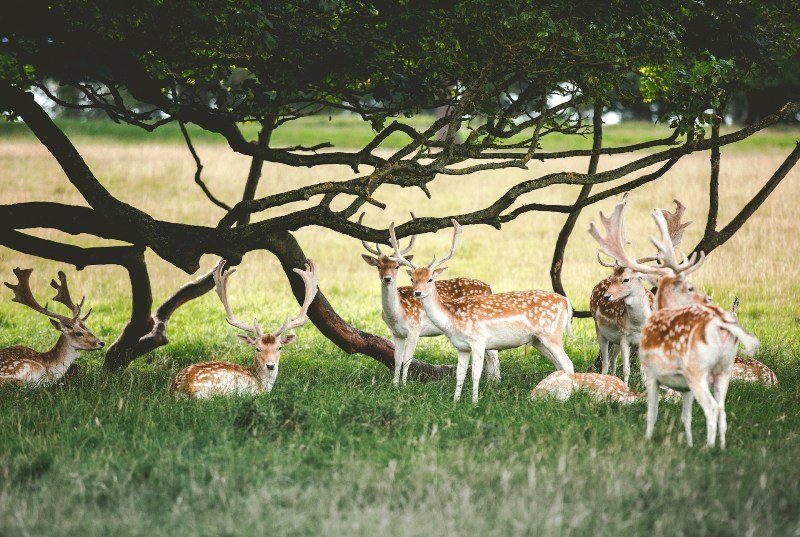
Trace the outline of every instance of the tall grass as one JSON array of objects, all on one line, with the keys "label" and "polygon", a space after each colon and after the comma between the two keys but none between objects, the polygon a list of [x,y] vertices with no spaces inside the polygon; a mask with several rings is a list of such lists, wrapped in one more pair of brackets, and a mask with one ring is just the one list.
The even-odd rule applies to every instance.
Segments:
[{"label": "tall grass", "polygon": [[[730,243],[712,255],[695,280],[727,306],[735,293],[742,298],[741,321],[763,341],[758,357],[776,370],[781,384],[775,388],[733,384],[728,397],[729,430],[727,451],[685,447],[678,405],[662,404],[654,442],[644,442],[644,405],[600,404],[580,395],[565,403],[528,400],[529,389],[553,367],[533,350],[501,352],[502,383],[482,383],[480,404],[452,403],[453,379],[392,388],[390,371],[368,358],[344,355],[309,325],[298,331],[298,343],[287,348],[273,394],[199,402],[170,400],[165,392],[169,377],[186,364],[207,359],[252,360],[250,350],[237,342],[212,293],[179,310],[169,327],[171,344],[136,362],[127,372],[109,376],[100,369],[100,353],[84,355],[81,374],[68,387],[45,391],[0,389],[0,535],[131,535],[318,534],[375,535],[485,534],[586,535],[795,535],[800,533],[800,436],[800,394],[797,355],[800,350],[800,269],[792,257],[798,248],[795,200],[800,196],[800,172],[794,169],[771,198]],[[79,136],[77,146],[112,193],[164,219],[213,225],[221,215],[192,184],[193,162],[182,146]],[[562,216],[530,214],[497,230],[470,226],[448,272],[489,280],[498,291],[549,286],[547,267]],[[343,317],[361,328],[383,334],[377,274],[360,260],[360,243],[320,229],[306,229],[297,238],[319,267],[321,287]],[[391,205],[385,213],[369,210],[366,221],[378,227],[406,219],[409,208],[420,214],[453,214],[483,206],[519,179],[562,169],[584,170],[587,162],[578,159],[436,182],[430,202],[419,192],[388,188],[377,195]],[[629,222],[633,250],[648,253],[649,211],[678,197],[688,206],[687,246],[696,243],[704,223],[708,155],[684,158],[666,177],[632,195]],[[81,202],[50,156],[36,142],[16,135],[0,141],[0,204],[32,199]],[[264,324],[279,324],[296,306],[276,261],[263,252],[249,254],[230,285],[231,300],[240,316],[258,315]],[[95,310],[90,325],[108,341],[115,336],[129,314],[127,280],[118,268],[91,268],[79,273],[67,268],[71,285]],[[723,152],[720,222],[726,223],[781,161],[782,153],[772,150]],[[605,273],[594,261],[594,246],[584,230],[596,215],[595,207],[582,215],[567,255],[564,278],[575,307],[586,307],[590,289]],[[5,299],[0,302],[0,346],[22,343],[43,349],[56,338],[44,319]],[[222,198],[236,200],[249,164],[219,144],[201,145],[208,185]],[[268,165],[259,195],[318,180],[348,178],[352,173],[336,167],[308,171]],[[33,289],[45,299],[48,279],[62,266],[1,249],[0,274],[8,277],[13,266],[33,266]],[[575,321],[576,336],[566,343],[577,370],[585,368],[597,350],[590,322]],[[151,257],[151,275],[158,300],[191,277]],[[445,340],[422,340],[417,356],[431,362],[454,363],[454,354]],[[422,258],[448,248],[449,232],[419,237],[417,252]],[[574,187],[543,190],[523,201],[566,202],[577,194]],[[37,230],[35,234],[91,245],[93,240]],[[602,158],[601,169],[619,165],[625,158]],[[704,416],[695,408],[695,435],[704,427]]]}]

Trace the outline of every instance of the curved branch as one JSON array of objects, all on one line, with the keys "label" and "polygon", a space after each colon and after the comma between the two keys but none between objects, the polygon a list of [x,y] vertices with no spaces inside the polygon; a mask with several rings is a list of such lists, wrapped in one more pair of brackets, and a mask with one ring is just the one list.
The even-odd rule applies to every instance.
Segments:
[{"label": "curved branch", "polygon": [[182,134],[189,150],[196,164],[196,171],[194,177],[194,182],[198,185],[209,200],[214,204],[223,209],[230,211],[232,209],[229,205],[215,197],[202,179],[201,175],[203,168],[202,163],[192,143],[184,122],[180,121],[178,123]]}]

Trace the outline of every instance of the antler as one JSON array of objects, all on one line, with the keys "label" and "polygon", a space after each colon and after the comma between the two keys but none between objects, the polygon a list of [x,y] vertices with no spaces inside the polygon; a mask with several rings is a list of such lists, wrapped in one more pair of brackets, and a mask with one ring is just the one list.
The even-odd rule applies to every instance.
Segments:
[{"label": "antler", "polygon": [[[59,271],[57,275],[60,282],[51,279],[50,285],[56,290],[56,295],[53,300],[61,303],[71,310],[74,319],[78,319],[85,300],[85,296],[83,296],[79,304],[76,305],[71,298],[68,287],[66,275],[63,271]],[[91,308],[88,313],[81,320],[86,320],[91,313]]]},{"label": "antler", "polygon": [[396,237],[395,230],[394,221],[389,226],[390,242],[394,250],[394,255],[390,257],[390,259],[401,264],[402,265],[410,267],[412,269],[418,268],[410,261],[404,257],[405,251],[401,250]]},{"label": "antler", "polygon": [[[682,223],[681,219],[685,211],[685,206],[679,200],[675,199],[676,208],[674,212],[670,212],[664,209],[659,209],[667,223],[668,233],[674,247],[680,246],[686,226],[687,228],[693,221]],[[659,255],[658,255],[638,259],[640,262],[660,261]]]},{"label": "antler", "polygon": [[[375,249],[371,248],[365,240],[361,240],[363,247],[369,252],[373,254],[378,256],[382,256],[383,254],[378,243],[374,243],[375,245]],[[405,248],[399,252],[404,255],[408,253],[414,247],[416,240],[416,235],[413,235],[409,243]],[[361,224],[365,213],[362,212],[358,219],[358,223]],[[410,212],[412,220],[416,219],[414,212]]]},{"label": "antler", "polygon": [[30,288],[30,279],[33,269],[24,269],[16,268],[12,270],[18,281],[17,284],[12,284],[5,281],[5,286],[12,290],[14,294],[13,301],[26,306],[40,313],[63,322],[70,322],[75,319],[58,314],[49,310],[46,304],[43,308],[35,298]]},{"label": "antler", "polygon": [[445,257],[438,261],[437,261],[435,256],[428,266],[429,269],[433,269],[441,265],[451,259],[454,254],[456,249],[459,245],[462,231],[462,227],[455,219],[451,219],[452,225],[453,223],[454,232],[450,251]]},{"label": "antler", "polygon": [[624,217],[624,212],[627,207],[627,197],[623,197],[623,200],[616,205],[610,217],[606,217],[601,210],[600,219],[606,231],[607,237],[602,236],[594,223],[590,224],[589,232],[600,246],[599,251],[615,259],[619,265],[629,268],[635,271],[647,274],[662,274],[664,269],[660,267],[652,267],[630,257],[625,250]]},{"label": "antler", "polygon": [[600,264],[605,267],[610,268],[617,268],[620,266],[618,262],[610,263],[603,261],[603,260],[600,256],[599,251],[597,254],[597,259],[599,263]]},{"label": "antler", "polygon": [[293,329],[303,325],[308,321],[307,312],[310,305],[313,301],[318,291],[318,281],[316,271],[316,267],[313,261],[309,259],[306,263],[306,270],[302,270],[297,268],[293,269],[303,280],[305,284],[305,297],[300,312],[293,318],[288,318],[278,330],[274,334],[276,337],[285,331]]},{"label": "antler", "polygon": [[227,292],[227,286],[228,278],[237,270],[234,268],[224,271],[226,263],[222,258],[214,270],[213,275],[215,286],[215,290],[223,305],[226,312],[226,319],[229,324],[234,327],[254,334],[258,336],[262,335],[256,318],[253,322],[253,325],[248,325],[237,319],[234,315],[228,301]]},{"label": "antler", "polygon": [[[704,263],[705,255],[702,251],[698,256],[695,252],[688,258],[684,257],[684,261],[680,263],[677,260],[675,246],[673,242],[668,223],[663,211],[659,210],[654,210],[652,216],[661,232],[661,241],[651,236],[650,239],[659,252],[658,257],[660,261],[677,275],[682,274],[686,275],[690,274],[699,268]],[[682,229],[680,233],[682,236]]]},{"label": "antler", "polygon": [[664,209],[660,210],[667,223],[668,232],[674,246],[676,247],[680,245],[685,228],[689,226],[692,222],[692,221],[681,223],[681,219],[685,211],[685,207],[678,199],[673,199],[674,203],[676,204],[676,208],[674,212],[670,212]]}]

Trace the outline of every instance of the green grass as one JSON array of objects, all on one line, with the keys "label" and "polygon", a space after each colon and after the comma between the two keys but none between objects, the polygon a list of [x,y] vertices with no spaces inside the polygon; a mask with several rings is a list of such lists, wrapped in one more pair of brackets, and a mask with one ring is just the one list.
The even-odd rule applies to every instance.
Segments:
[{"label": "green grass", "polygon": [[[271,143],[276,147],[302,144],[309,145],[330,141],[335,147],[358,148],[365,146],[375,135],[370,126],[355,116],[336,115],[307,117],[286,124],[274,132]],[[150,133],[133,126],[116,124],[108,120],[59,119],[57,123],[71,139],[79,140],[98,140],[142,144],[185,143],[177,124],[167,124]],[[608,147],[628,145],[653,139],[667,137],[670,133],[669,127],[641,122],[628,122],[622,124],[607,126],[604,131],[604,145]],[[800,126],[780,126],[771,128],[729,147],[737,150],[776,149],[791,149],[800,138]],[[548,150],[591,149],[591,137],[570,136],[555,134],[543,139],[543,147]],[[31,133],[23,123],[0,122],[0,138],[32,137]],[[190,125],[189,130],[194,143],[222,144],[226,143],[222,137]],[[386,139],[380,147],[397,148],[409,143],[407,135],[395,133]],[[430,116],[422,116],[398,119],[421,130],[427,128],[434,119]],[[256,139],[257,125],[246,124],[241,127],[246,139]],[[735,127],[726,127],[723,132],[731,132]]]},{"label": "green grass", "polygon": [[[685,447],[677,404],[662,404],[654,442],[643,441],[645,405],[600,404],[580,395],[565,403],[527,400],[530,387],[552,369],[537,353],[504,352],[501,384],[483,383],[480,404],[452,403],[454,381],[412,382],[403,389],[392,388],[388,370],[370,359],[345,356],[310,328],[302,329],[297,347],[288,347],[275,390],[269,396],[176,402],[165,393],[171,371],[200,358],[226,356],[245,364],[250,353],[229,334],[215,339],[202,336],[221,330],[209,320],[197,323],[173,344],[121,374],[108,376],[98,366],[98,354],[82,359],[84,371],[67,387],[43,391],[0,389],[0,532],[4,535],[250,535],[254,534],[403,535],[459,534],[616,535],[791,535],[799,531],[800,477],[796,464],[800,449],[800,395],[795,358],[798,348],[769,344],[759,358],[775,365],[782,385],[775,389],[734,383],[728,397],[728,450]],[[567,348],[580,370],[593,351],[593,339],[584,322]],[[32,325],[7,318],[0,343],[23,338]],[[448,362],[446,343],[426,342],[420,358]],[[695,436],[702,439],[705,419],[695,405]],[[192,305],[184,315],[200,320],[204,305]],[[51,335],[40,330],[36,343],[43,347]],[[107,338],[113,331],[110,322],[102,325]]]}]

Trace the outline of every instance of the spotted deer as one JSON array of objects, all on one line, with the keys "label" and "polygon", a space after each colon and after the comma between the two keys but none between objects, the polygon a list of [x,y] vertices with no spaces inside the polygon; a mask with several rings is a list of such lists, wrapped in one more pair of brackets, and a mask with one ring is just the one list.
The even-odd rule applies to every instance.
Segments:
[{"label": "spotted deer", "polygon": [[520,291],[488,295],[468,296],[444,302],[439,293],[433,280],[447,269],[441,265],[451,259],[460,241],[461,227],[456,220],[452,220],[454,233],[450,252],[438,262],[435,257],[427,266],[416,266],[402,254],[395,235],[394,224],[390,225],[390,237],[394,252],[392,259],[409,268],[414,296],[420,300],[429,319],[443,332],[458,351],[458,360],[454,400],[459,402],[471,355],[472,363],[472,401],[477,403],[479,385],[486,350],[500,350],[532,345],[560,369],[574,372],[573,364],[563,348],[563,334],[570,329],[572,310],[567,299],[561,295],[541,290]]},{"label": "spotted deer", "polygon": [[[382,252],[379,245],[375,243],[374,248],[362,240],[363,247],[372,255],[362,254],[362,258],[369,265],[377,268],[381,283],[382,318],[391,332],[395,350],[394,359],[395,366],[393,384],[398,385],[402,374],[402,383],[406,384],[408,371],[419,337],[433,337],[442,335],[442,331],[437,328],[426,315],[421,302],[413,297],[413,289],[409,286],[397,286],[397,277],[400,264]],[[465,296],[492,294],[491,286],[483,281],[467,278],[454,278],[435,282],[437,290],[443,301],[447,301]],[[500,377],[498,351],[486,351],[487,376],[498,381]],[[415,243],[417,237],[413,235],[408,245],[399,251],[408,260],[413,259],[413,255],[407,255]],[[359,218],[359,225],[364,217],[363,212]]]},{"label": "spotted deer", "polygon": [[625,404],[630,404],[640,399],[642,394],[631,389],[619,378],[611,375],[594,373],[570,373],[566,371],[560,370],[551,373],[534,388],[531,393],[531,399],[542,399],[551,398],[561,401],[566,401],[575,391],[585,391],[594,399],[600,401],[610,401]]},{"label": "spotted deer", "polygon": [[256,319],[252,325],[244,323],[236,318],[229,304],[227,292],[228,279],[236,270],[232,268],[225,272],[225,262],[221,260],[214,272],[215,290],[226,312],[226,320],[231,326],[245,333],[237,335],[245,344],[255,347],[255,355],[253,363],[250,367],[243,367],[230,362],[214,361],[190,365],[176,375],[169,387],[169,394],[174,395],[183,395],[196,398],[205,398],[218,395],[255,394],[271,391],[277,377],[282,348],[295,340],[295,336],[285,332],[303,326],[308,321],[307,312],[318,291],[315,263],[308,259],[305,270],[293,269],[305,282],[305,297],[300,312],[292,318],[288,318],[275,332],[263,334]]},{"label": "spotted deer", "polygon": [[47,303],[43,308],[35,298],[30,287],[30,279],[33,269],[14,268],[13,272],[17,278],[17,284],[4,283],[14,294],[12,300],[48,317],[52,325],[60,334],[56,343],[49,351],[39,352],[24,346],[14,346],[0,350],[0,384],[11,383],[32,387],[45,387],[57,384],[64,378],[81,351],[97,350],[104,346],[104,342],[92,333],[85,323],[91,313],[91,309],[81,318],[81,313],[85,297],[76,305],[71,298],[66,276],[62,271],[58,271],[58,282],[52,279],[51,286],[57,291],[53,301],[61,303],[70,310],[71,315],[65,316],[51,311]]},{"label": "spotted deer", "polygon": [[[616,375],[617,353],[621,352],[623,360],[623,379],[626,386],[629,380],[632,349],[638,348],[642,329],[653,310],[655,303],[655,297],[651,291],[641,284],[642,274],[616,263],[607,263],[598,255],[598,262],[602,265],[613,269],[613,273],[595,286],[590,299],[590,311],[594,321],[601,359],[601,372]],[[680,201],[674,200],[676,207],[675,212],[661,211],[667,223],[670,236],[675,246],[680,243],[685,229],[691,222],[680,223],[685,208]],[[615,232],[612,220],[600,212],[600,220],[608,233]],[[618,231],[624,239],[624,223],[621,215],[618,223],[623,228]],[[657,256],[637,260],[641,263],[657,260]],[[627,192],[620,203],[627,204]]]},{"label": "spotted deer", "polygon": [[[726,423],[725,399],[733,368],[734,359],[739,343],[743,344],[746,354],[752,354],[758,346],[758,340],[742,328],[733,314],[718,307],[706,303],[709,298],[686,278],[702,264],[705,255],[693,256],[679,263],[670,237],[666,220],[660,211],[654,211],[652,215],[661,233],[661,240],[650,237],[659,252],[660,266],[648,266],[633,260],[624,250],[624,236],[620,233],[624,204],[617,207],[612,215],[614,233],[604,240],[595,229],[593,234],[601,245],[601,251],[617,260],[621,266],[659,278],[656,296],[656,310],[644,326],[640,346],[640,361],[648,399],[646,438],[652,438],[658,411],[658,394],[660,385],[682,392],[683,405],[682,414],[687,444],[692,446],[691,415],[692,402],[696,399],[705,413],[707,425],[707,446],[714,446],[718,434],[721,448],[725,446]],[[714,387],[713,396],[709,385]]]}]

